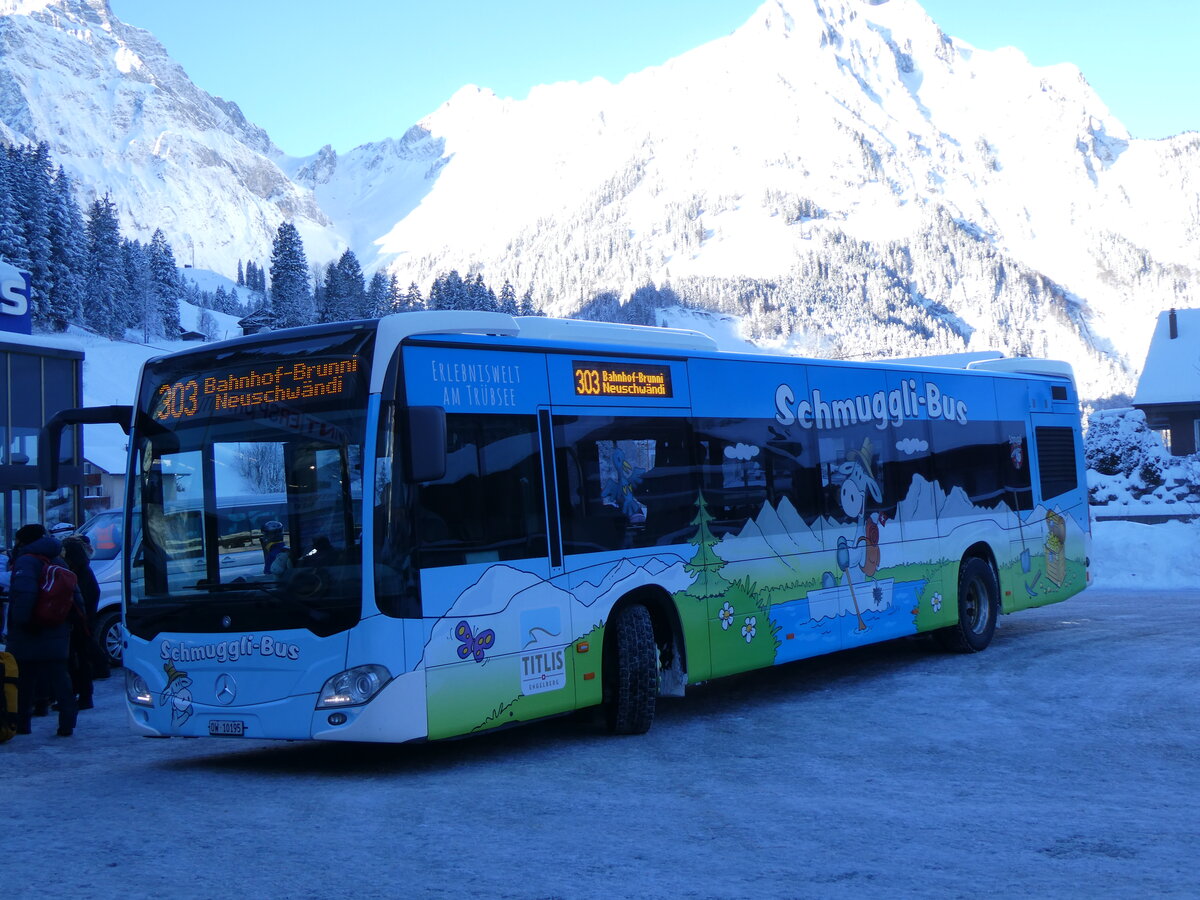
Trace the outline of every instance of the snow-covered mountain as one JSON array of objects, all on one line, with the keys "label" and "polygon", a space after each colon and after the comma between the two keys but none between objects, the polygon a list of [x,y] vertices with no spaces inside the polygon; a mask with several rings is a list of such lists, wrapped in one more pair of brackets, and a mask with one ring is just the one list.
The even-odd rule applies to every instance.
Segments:
[{"label": "snow-covered mountain", "polygon": [[182,261],[233,273],[240,258],[268,262],[274,233],[284,217],[293,221],[316,259],[331,258],[345,246],[310,192],[289,179],[275,161],[281,154],[264,131],[246,120],[237,105],[201,91],[149,32],[124,24],[111,13],[106,0],[0,0],[0,140],[48,142],[54,161],[63,165],[84,190],[83,202],[108,192],[117,206],[125,233],[146,240],[160,226]]},{"label": "snow-covered mountain", "polygon": [[103,0],[0,0],[0,136],[49,140],[56,157],[95,191],[111,191],[127,226],[146,233],[161,224],[184,260],[191,244],[213,269],[233,268],[238,258],[266,259],[275,225],[286,215],[298,222],[310,261],[324,262],[348,244],[368,270],[382,266],[424,286],[449,268],[481,271],[489,284],[529,288],[553,315],[616,304],[652,284],[651,297],[743,316],[751,336],[817,355],[878,356],[988,348],[1066,358],[1075,365],[1085,397],[1130,390],[1159,309],[1200,305],[1200,133],[1156,141],[1133,140],[1073,66],[1033,67],[1017,50],[981,51],[944,35],[915,0],[769,0],[737,32],[613,84],[600,80],[542,86],[519,102],[468,85],[400,138],[298,160],[285,158],[232,104],[203,94],[149,34],[116,21]]}]

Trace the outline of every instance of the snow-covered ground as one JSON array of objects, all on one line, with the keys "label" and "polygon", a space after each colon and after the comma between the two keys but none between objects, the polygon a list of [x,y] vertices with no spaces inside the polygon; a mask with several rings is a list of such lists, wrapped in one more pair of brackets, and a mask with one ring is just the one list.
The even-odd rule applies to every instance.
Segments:
[{"label": "snow-covered ground", "polygon": [[98,684],[97,708],[84,713],[72,739],[54,738],[52,719],[35,719],[35,733],[0,746],[1,798],[8,817],[4,897],[101,897],[457,897],[686,898],[992,896],[1066,897],[1200,896],[1196,799],[1200,794],[1200,709],[1194,690],[1200,671],[1200,591],[1095,588],[1064,603],[1003,618],[992,647],[974,657],[939,654],[923,639],[909,639],[713,682],[661,703],[655,725],[645,737],[612,738],[584,714],[468,740],[417,746],[296,744],[214,739],[146,740],[126,731],[120,675]]}]

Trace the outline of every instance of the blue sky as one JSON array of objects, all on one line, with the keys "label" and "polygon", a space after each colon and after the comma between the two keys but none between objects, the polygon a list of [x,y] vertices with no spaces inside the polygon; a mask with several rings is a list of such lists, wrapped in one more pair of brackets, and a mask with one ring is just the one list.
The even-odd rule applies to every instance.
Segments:
[{"label": "blue sky", "polygon": [[[747,20],[762,0],[608,0],[604,3],[578,3],[571,0],[423,0],[350,0],[338,5],[311,0],[110,0],[114,13],[126,22],[152,31],[201,89],[234,101],[287,153],[306,156],[328,142],[341,153],[367,141],[398,136],[468,82],[504,95],[523,99],[532,85],[600,76],[614,81],[732,31]],[[1017,45],[1038,66],[1070,61],[1078,65],[1112,111],[1136,137],[1156,138],[1200,127],[1200,105],[1194,96],[1200,81],[1200,2],[1193,0],[1003,0],[924,0],[923,6],[944,31],[983,49]]]}]

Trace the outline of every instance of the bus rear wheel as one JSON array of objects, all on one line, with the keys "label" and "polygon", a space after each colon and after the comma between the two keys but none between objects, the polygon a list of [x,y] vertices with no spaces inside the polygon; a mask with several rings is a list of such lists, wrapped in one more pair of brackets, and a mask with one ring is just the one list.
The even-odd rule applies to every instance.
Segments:
[{"label": "bus rear wheel", "polygon": [[958,592],[958,604],[959,618],[956,624],[935,632],[935,636],[943,648],[956,652],[972,653],[984,650],[990,643],[994,634],[999,608],[999,589],[996,575],[991,565],[976,556],[965,560],[960,569]]},{"label": "bus rear wheel", "polygon": [[605,656],[605,686],[604,697],[606,721],[609,732],[620,734],[642,734],[649,730],[654,717],[658,687],[658,655],[650,613],[646,606],[635,604],[621,608],[606,630],[606,643],[613,640],[616,644]]}]

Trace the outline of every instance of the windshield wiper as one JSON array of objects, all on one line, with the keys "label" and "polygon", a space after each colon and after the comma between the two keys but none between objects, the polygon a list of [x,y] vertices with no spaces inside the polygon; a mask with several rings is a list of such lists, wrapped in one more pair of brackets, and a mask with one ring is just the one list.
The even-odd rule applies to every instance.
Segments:
[{"label": "windshield wiper", "polygon": [[240,577],[234,581],[226,583],[199,581],[196,588],[216,593],[258,591],[275,601],[280,605],[304,612],[311,624],[321,625],[329,620],[329,613],[315,608],[294,596],[288,589],[269,582],[251,581]]}]

